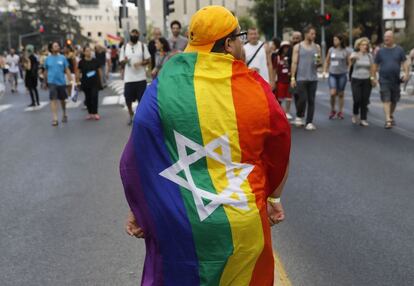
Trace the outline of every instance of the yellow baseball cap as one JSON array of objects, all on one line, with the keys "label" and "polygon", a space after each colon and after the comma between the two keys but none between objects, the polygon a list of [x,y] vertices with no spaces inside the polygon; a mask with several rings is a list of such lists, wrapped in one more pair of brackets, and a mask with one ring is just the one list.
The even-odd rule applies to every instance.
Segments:
[{"label": "yellow baseball cap", "polygon": [[216,41],[228,35],[236,29],[239,25],[237,18],[227,9],[221,6],[206,6],[195,13],[192,17],[189,28],[188,34],[189,42],[184,52],[210,52]]}]

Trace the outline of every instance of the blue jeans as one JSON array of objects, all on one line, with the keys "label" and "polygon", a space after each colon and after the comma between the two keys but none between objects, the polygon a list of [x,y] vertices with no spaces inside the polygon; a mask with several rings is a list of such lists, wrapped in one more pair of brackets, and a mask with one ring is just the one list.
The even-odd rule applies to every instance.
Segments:
[{"label": "blue jeans", "polygon": [[347,73],[341,74],[331,74],[330,72],[328,82],[329,83],[329,87],[330,89],[334,89],[338,92],[342,92],[346,89],[345,88],[347,81]]}]

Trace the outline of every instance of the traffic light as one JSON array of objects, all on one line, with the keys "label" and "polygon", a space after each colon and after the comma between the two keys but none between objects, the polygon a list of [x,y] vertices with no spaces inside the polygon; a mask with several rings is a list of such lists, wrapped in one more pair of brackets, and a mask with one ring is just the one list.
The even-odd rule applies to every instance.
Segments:
[{"label": "traffic light", "polygon": [[165,16],[167,16],[171,13],[175,12],[175,8],[173,6],[175,1],[171,0],[164,0],[164,12]]},{"label": "traffic light", "polygon": [[330,13],[326,13],[322,15],[319,15],[319,21],[322,26],[329,26],[331,24],[332,18],[332,14]]}]

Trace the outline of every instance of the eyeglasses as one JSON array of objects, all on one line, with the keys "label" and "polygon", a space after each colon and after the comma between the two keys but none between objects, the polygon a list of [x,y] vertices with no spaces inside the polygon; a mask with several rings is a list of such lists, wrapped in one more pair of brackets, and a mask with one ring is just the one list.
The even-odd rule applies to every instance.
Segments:
[{"label": "eyeglasses", "polygon": [[235,35],[231,36],[232,39],[234,39],[238,37],[240,37],[240,39],[243,43],[244,42],[247,40],[247,32],[245,31],[243,32],[241,32]]}]

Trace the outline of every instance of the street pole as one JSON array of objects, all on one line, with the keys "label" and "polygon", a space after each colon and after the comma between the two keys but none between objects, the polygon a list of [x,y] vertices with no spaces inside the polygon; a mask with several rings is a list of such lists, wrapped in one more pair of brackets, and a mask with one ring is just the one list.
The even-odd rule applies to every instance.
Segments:
[{"label": "street pole", "polygon": [[350,0],[349,7],[349,47],[352,47],[353,45],[353,0]]},{"label": "street pole", "polygon": [[[322,25],[321,30],[321,42],[322,56],[321,54],[322,63],[326,62],[325,61],[326,49],[325,30],[325,27],[326,26]],[[325,13],[324,0],[321,0],[321,15],[324,15]]]},{"label": "street pole", "polygon": [[147,31],[146,28],[146,17],[145,0],[139,0],[138,11],[139,30],[141,35],[141,41],[146,42]]},{"label": "street pole", "polygon": [[[121,22],[122,24],[122,19],[126,19],[127,9],[127,0],[122,0],[122,13]],[[129,41],[128,34],[128,28],[126,24],[126,21],[124,21],[124,27],[123,25],[124,34],[124,38],[125,44]]]},{"label": "street pole", "polygon": [[11,41],[10,24],[10,18],[9,7],[7,8],[6,17],[7,32],[8,46],[9,52],[11,48]]},{"label": "street pole", "polygon": [[198,0],[196,0],[196,10],[197,12],[200,8],[200,1]]},{"label": "street pole", "polygon": [[274,37],[278,38],[277,37],[278,33],[277,29],[278,31],[277,16],[278,4],[277,0],[274,0]]}]

